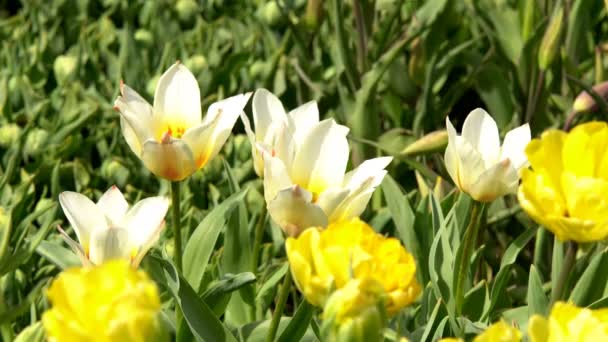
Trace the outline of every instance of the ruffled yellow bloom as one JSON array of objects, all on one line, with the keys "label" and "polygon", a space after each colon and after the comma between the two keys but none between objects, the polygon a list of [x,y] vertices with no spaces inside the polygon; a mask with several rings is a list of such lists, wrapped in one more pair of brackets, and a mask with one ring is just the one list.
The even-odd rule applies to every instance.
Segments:
[{"label": "ruffled yellow bloom", "polygon": [[474,338],[473,342],[521,342],[522,335],[520,331],[512,326],[508,324],[503,320],[495,323],[488,327],[483,333],[479,335]]},{"label": "ruffled yellow bloom", "polygon": [[114,260],[92,268],[75,268],[64,271],[52,283],[47,293],[53,308],[44,313],[42,321],[50,341],[113,341],[150,341],[165,340],[159,319],[160,302],[157,288],[144,272],[135,270],[124,260]]},{"label": "ruffled yellow bloom", "polygon": [[593,310],[585,308],[581,308],[569,303],[557,302],[553,307],[548,318],[535,315],[531,317],[528,326],[528,334],[531,342],[548,342],[567,341],[572,342],[595,341],[608,341],[608,309]]},{"label": "ruffled yellow bloom", "polygon": [[447,337],[449,338],[443,338],[438,341],[439,342],[463,342],[465,341],[459,338],[451,337]]},{"label": "ruffled yellow bloom", "polygon": [[540,139],[533,139],[525,150],[532,169],[522,169],[522,182],[519,188],[518,197],[521,207],[536,221],[554,233],[557,238],[563,241],[571,240],[579,242],[588,242],[606,239],[608,235],[608,148],[608,125],[603,122],[590,122],[576,127],[569,133],[557,130],[550,130],[543,133]]},{"label": "ruffled yellow bloom", "polygon": [[352,279],[342,288],[335,291],[328,299],[323,312],[323,335],[327,341],[370,342],[383,340],[382,331],[387,322],[386,311],[384,307],[385,293],[382,284],[370,277],[359,279]]},{"label": "ruffled yellow bloom", "polygon": [[329,296],[335,289],[343,288],[352,278],[360,279],[370,277],[379,282],[387,293],[387,313],[392,315],[415,300],[420,292],[420,287],[415,278],[416,266],[413,258],[396,238],[387,238],[377,233],[368,225],[357,218],[331,224],[324,230],[317,228],[308,228],[297,238],[288,238],[286,242],[287,253],[295,283],[310,303],[322,307]]}]

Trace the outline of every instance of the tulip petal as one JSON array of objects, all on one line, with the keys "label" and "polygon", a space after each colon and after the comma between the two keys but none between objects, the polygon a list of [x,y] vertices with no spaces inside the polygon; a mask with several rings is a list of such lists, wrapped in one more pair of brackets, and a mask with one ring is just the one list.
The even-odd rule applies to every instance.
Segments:
[{"label": "tulip petal", "polygon": [[462,137],[476,150],[480,153],[487,167],[494,164],[498,160],[500,152],[500,145],[499,132],[495,121],[486,111],[480,108],[478,108],[469,113],[469,114],[466,118],[462,130]]},{"label": "tulip petal", "polygon": [[283,122],[287,119],[285,110],[280,100],[276,96],[266,89],[258,89],[253,96],[252,105],[253,119],[255,127],[255,134],[257,142],[265,141],[269,129],[272,123],[279,122]]},{"label": "tulip petal", "polygon": [[85,196],[79,193],[66,191],[61,193],[59,196],[59,201],[65,215],[72,226],[77,236],[86,253],[87,249],[88,251],[91,232],[97,229],[105,229],[107,225],[106,219],[102,211],[95,204],[95,203]]},{"label": "tulip petal", "polygon": [[164,219],[169,207],[169,201],[166,197],[148,197],[135,204],[128,212],[125,217],[124,226],[127,230],[129,234],[129,239],[132,246],[138,249],[151,243],[151,241],[158,238],[159,227],[163,226]]},{"label": "tulip petal", "polygon": [[322,209],[311,202],[312,198],[312,194],[298,186],[294,186],[279,191],[274,199],[268,203],[268,211],[273,220],[291,237],[296,237],[307,228],[312,227],[325,227],[328,223],[327,218]]},{"label": "tulip petal", "polygon": [[348,189],[343,189],[335,188],[333,189],[329,189],[321,193],[317,199],[316,203],[324,212],[328,216],[341,204],[351,191]]},{"label": "tulip petal", "polygon": [[288,116],[291,129],[294,133],[294,137],[297,145],[301,144],[308,131],[309,131],[319,123],[319,110],[316,101],[310,101],[296,108],[289,112]]},{"label": "tulip petal", "polygon": [[271,156],[271,153],[264,148],[261,144],[258,144],[258,150],[262,155],[264,159],[264,196],[267,204],[271,202],[277,195],[280,190],[289,187],[293,184],[290,178],[285,165],[281,159]]},{"label": "tulip petal", "polygon": [[117,186],[113,186],[105,192],[97,202],[97,206],[103,213],[108,220],[111,226],[120,226],[123,218],[127,211],[129,206],[123,195]]},{"label": "tulip petal", "polygon": [[258,151],[256,145],[256,141],[255,132],[252,130],[250,121],[244,111],[239,115],[243,124],[246,134],[250,142],[251,147],[251,151],[253,158],[254,170],[258,176],[263,177],[264,162],[262,156]]},{"label": "tulip petal", "polygon": [[129,236],[126,229],[113,227],[111,228],[107,228],[97,229],[92,232],[89,259],[94,265],[99,265],[108,260],[129,258],[131,252],[129,248]]},{"label": "tulip petal", "polygon": [[196,170],[192,152],[188,146],[184,141],[173,139],[167,143],[159,143],[151,139],[144,144],[141,158],[148,169],[153,173],[158,176],[169,180],[176,181],[182,180],[190,175]]},{"label": "tulip petal", "polygon": [[444,160],[445,165],[448,173],[457,187],[461,188],[462,184],[460,180],[460,161],[458,153],[456,149],[457,141],[459,138],[457,135],[456,131],[448,117],[446,117],[446,127],[448,134],[448,144],[445,151]]},{"label": "tulip petal", "polygon": [[129,146],[134,153],[139,156],[141,153],[141,144],[153,135],[151,129],[152,121],[152,106],[136,92],[125,84],[121,83],[120,89],[122,94],[115,100],[114,107],[120,114],[121,118],[120,122],[122,133]]},{"label": "tulip petal", "polygon": [[201,123],[188,129],[182,137],[182,139],[188,146],[192,152],[196,168],[197,169],[204,167],[210,159],[208,154],[209,146],[213,144],[212,139],[213,129],[220,117],[218,116],[214,121],[206,123]]},{"label": "tulip petal", "polygon": [[197,80],[191,72],[180,62],[176,62],[159,79],[154,98],[154,114],[157,121],[178,122],[186,128],[193,126],[200,122],[201,118],[201,113],[200,92]]},{"label": "tulip petal", "polygon": [[527,164],[527,158],[525,154],[525,148],[531,139],[531,135],[529,126],[527,123],[510,131],[506,134],[501,151],[501,160],[508,158],[511,162],[514,168],[518,170]]},{"label": "tulip petal", "polygon": [[356,189],[369,178],[373,178],[373,187],[377,186],[381,183],[383,178],[386,173],[384,170],[392,160],[392,157],[380,157],[367,160],[362,163],[355,169],[347,173],[344,177],[343,187],[344,186],[350,189]]},{"label": "tulip petal", "polygon": [[322,121],[307,133],[304,138],[302,144],[296,154],[291,172],[292,177],[295,183],[314,193],[321,193],[327,188],[341,185],[343,180],[345,170],[347,165],[349,153],[349,146],[346,137],[349,130],[346,126],[338,125],[332,118]]},{"label": "tulip petal", "polygon": [[478,201],[485,202],[490,202],[499,197],[509,193],[516,193],[518,184],[519,177],[516,169],[512,165],[509,159],[505,159],[491,167],[479,175],[478,179],[469,187],[467,191],[471,197]]},{"label": "tulip petal", "polygon": [[[329,217],[329,222],[337,222],[350,219],[361,215],[369,202],[376,187],[374,178],[368,178],[367,180],[360,184],[358,188],[354,188],[342,202],[331,212],[326,212]],[[387,171],[383,170],[383,175],[379,178],[383,178]]]}]

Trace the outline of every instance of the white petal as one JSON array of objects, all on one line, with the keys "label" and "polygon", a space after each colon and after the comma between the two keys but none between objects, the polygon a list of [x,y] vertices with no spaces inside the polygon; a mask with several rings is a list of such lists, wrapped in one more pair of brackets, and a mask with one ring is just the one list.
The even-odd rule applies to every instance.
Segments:
[{"label": "white petal", "polygon": [[500,141],[498,129],[495,121],[486,111],[480,108],[478,108],[469,113],[463,125],[462,136],[469,144],[481,154],[486,164],[486,168],[498,161],[500,151]]},{"label": "white petal", "polygon": [[197,80],[194,76],[183,64],[176,62],[160,77],[155,93],[154,102],[154,114],[157,120],[175,122],[179,122],[186,128],[193,126],[201,121],[201,113],[200,92]]},{"label": "white petal", "polygon": [[123,136],[131,150],[139,157],[141,155],[142,143],[145,139],[141,141],[133,129],[127,121],[124,116],[120,115],[120,125]]},{"label": "white petal", "polygon": [[152,108],[140,95],[125,84],[121,83],[121,95],[114,101],[114,108],[120,113],[121,119],[121,129],[126,141],[134,153],[139,156],[141,152],[141,145],[148,139],[153,136],[152,128]]},{"label": "white petal", "polygon": [[518,174],[516,169],[514,169],[509,159],[506,159],[498,163],[480,175],[475,183],[470,186],[469,193],[475,200],[483,202],[490,202],[509,193],[515,193],[518,185]]},{"label": "white petal", "polygon": [[257,144],[258,151],[262,154],[264,161],[264,194],[266,203],[268,203],[275,198],[279,190],[280,190],[293,185],[285,165],[281,159],[272,156],[270,152],[265,149],[261,144]]},{"label": "white petal", "polygon": [[72,226],[77,236],[80,243],[83,247],[85,252],[88,251],[91,232],[97,229],[105,229],[107,225],[105,217],[102,211],[95,204],[95,203],[85,196],[79,193],[66,191],[68,192],[62,192],[59,196],[59,201],[65,215]]},{"label": "white petal", "polygon": [[90,262],[87,258],[86,253],[81,245],[69,237],[69,236],[60,226],[56,226],[61,236],[68,245],[74,252],[79,258],[83,266],[90,266]]},{"label": "white petal", "polygon": [[448,172],[453,181],[457,187],[462,188],[462,185],[460,179],[460,161],[458,152],[456,150],[456,146],[458,137],[454,128],[449,119],[446,116],[446,126],[448,134],[448,144],[445,151],[444,160],[445,165]]},{"label": "white petal", "polygon": [[154,233],[150,235],[149,240],[138,248],[140,249],[132,260],[132,264],[134,267],[138,267],[141,261],[147,252],[156,244],[159,239],[162,232],[165,226],[165,221],[163,221]]},{"label": "white petal", "polygon": [[470,194],[472,186],[487,169],[485,162],[480,153],[461,137],[457,137],[454,148],[460,162],[458,172],[458,181],[455,180],[456,185],[463,191]]},{"label": "white petal", "polygon": [[258,142],[263,141],[267,134],[270,125],[274,122],[281,122],[286,121],[286,113],[280,100],[276,96],[266,89],[257,89],[253,97],[252,104],[253,117],[255,128],[256,141]]},{"label": "white petal", "polygon": [[365,181],[370,178],[374,180],[372,184],[375,187],[381,183],[383,178],[386,173],[384,170],[392,160],[392,157],[380,157],[364,161],[355,169],[347,173],[344,177],[343,186],[352,189],[359,187]]},{"label": "white petal", "polygon": [[359,216],[363,213],[369,202],[374,191],[374,188],[363,186],[357,191],[353,192],[347,196],[341,204],[330,214],[329,219],[330,222],[337,222],[354,218]]},{"label": "white petal", "polygon": [[344,126],[336,124],[333,119],[328,119],[321,122],[308,132],[304,138],[299,150],[297,151],[291,172],[294,183],[299,185],[312,192],[319,193],[330,187],[339,187],[342,183],[349,156],[349,146],[346,137],[348,133],[348,128]]},{"label": "white petal", "polygon": [[192,155],[195,162],[195,169],[203,168],[210,159],[210,147],[213,143],[212,138],[214,127],[219,119],[217,116],[214,121],[206,123],[201,123],[187,130],[183,136],[182,139],[188,146],[192,152]]},{"label": "white petal", "polygon": [[153,173],[158,176],[169,180],[176,181],[182,180],[190,175],[196,170],[192,152],[186,143],[181,140],[173,139],[167,143],[159,143],[151,139],[144,144],[141,158],[148,169]]},{"label": "white petal", "polygon": [[130,250],[129,237],[128,233],[125,229],[115,227],[111,228],[96,229],[92,232],[89,259],[93,264],[98,265],[106,261],[116,259],[129,259],[133,250]]},{"label": "white petal", "polygon": [[316,101],[311,101],[296,108],[289,112],[289,121],[297,143],[300,144],[308,131],[312,129],[315,125],[319,123],[319,113],[318,106]]},{"label": "white petal", "polygon": [[527,164],[527,158],[524,150],[531,139],[531,132],[528,124],[527,123],[510,131],[506,135],[503,144],[501,154],[501,160],[508,158],[511,162],[514,168],[518,170]]},{"label": "white petal", "polygon": [[263,173],[264,163],[263,159],[261,155],[257,150],[256,145],[256,139],[254,131],[252,130],[250,121],[246,114],[243,111],[240,116],[243,123],[244,128],[248,138],[250,142],[251,148],[254,167],[255,172],[259,177],[263,177]]},{"label": "white petal", "polygon": [[124,221],[124,226],[127,230],[133,247],[140,248],[149,244],[153,240],[158,238],[159,229],[162,225],[169,206],[169,200],[164,197],[150,197],[142,200],[135,204],[128,212]]},{"label": "white petal", "polygon": [[[234,96],[212,104],[209,108],[205,119],[202,121],[203,125],[209,125],[211,131],[206,135],[197,136],[195,135],[189,135],[185,138],[193,152],[195,160],[205,160],[205,163],[215,157],[219,152],[230,135],[235,124],[239,116],[242,112],[251,94],[247,93]],[[205,166],[203,162],[199,167]]]},{"label": "white petal", "polygon": [[348,189],[328,189],[320,194],[315,204],[319,206],[328,217],[330,217],[331,213],[341,204],[351,191]]},{"label": "white petal", "polygon": [[127,211],[129,206],[123,195],[117,186],[113,186],[107,190],[97,202],[97,206],[104,214],[109,221],[109,226],[120,226],[123,218]]},{"label": "white petal", "polygon": [[311,227],[325,227],[327,224],[327,218],[322,209],[311,202],[312,198],[312,194],[297,186],[293,186],[279,191],[277,195],[268,205],[268,211],[273,220],[290,236],[295,237],[299,235],[305,229]]}]

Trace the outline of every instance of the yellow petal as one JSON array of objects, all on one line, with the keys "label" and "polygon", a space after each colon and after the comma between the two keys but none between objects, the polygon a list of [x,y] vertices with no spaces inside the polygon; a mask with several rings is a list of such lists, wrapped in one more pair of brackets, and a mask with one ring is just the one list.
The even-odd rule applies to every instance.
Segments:
[{"label": "yellow petal", "polygon": [[165,143],[159,143],[153,140],[149,140],[145,143],[141,157],[145,165],[151,172],[160,177],[173,181],[179,181],[191,175],[196,169],[192,153],[187,144],[180,140],[173,139],[169,142]]}]

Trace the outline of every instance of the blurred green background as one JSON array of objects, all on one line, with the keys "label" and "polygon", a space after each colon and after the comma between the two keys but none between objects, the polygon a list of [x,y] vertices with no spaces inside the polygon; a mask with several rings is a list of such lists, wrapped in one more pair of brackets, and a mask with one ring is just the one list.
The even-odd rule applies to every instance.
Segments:
[{"label": "blurred green background", "polygon": [[[433,187],[437,174],[450,181],[441,161],[446,135],[436,132],[413,149],[410,145],[428,133],[444,129],[446,115],[459,127],[470,110],[482,106],[495,118],[502,132],[530,121],[534,137],[547,127],[561,127],[570,115],[574,120],[605,119],[605,102],[574,116],[572,105],[577,94],[605,80],[608,46],[608,17],[605,3],[600,0],[205,0],[152,1],[92,0],[21,1],[0,0],[0,268],[2,296],[0,322],[13,322],[3,332],[17,332],[38,319],[45,302],[39,291],[57,271],[57,262],[49,263],[61,242],[52,230],[65,220],[55,201],[60,191],[75,190],[94,198],[116,183],[131,201],[147,196],[168,192],[168,183],[158,181],[129,150],[119,130],[119,116],[112,108],[121,79],[151,102],[159,75],[179,59],[198,77],[204,108],[218,99],[263,87],[278,95],[288,109],[313,99],[318,101],[322,117],[332,117],[351,128],[352,165],[379,154],[396,156],[389,173],[412,199],[421,183]],[[184,199],[184,222],[194,229],[208,210],[232,193],[221,157],[189,179]],[[261,184],[253,171],[249,145],[239,121],[222,154],[242,187],[248,187],[247,206],[255,214],[263,204]],[[378,230],[394,230],[382,196],[378,193],[365,216]],[[524,226],[510,218],[504,225],[511,228],[496,233],[496,256]],[[512,199],[507,199],[499,208],[504,217],[511,217]],[[275,234],[264,241],[282,239]],[[414,169],[422,176],[417,182]]]}]

